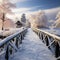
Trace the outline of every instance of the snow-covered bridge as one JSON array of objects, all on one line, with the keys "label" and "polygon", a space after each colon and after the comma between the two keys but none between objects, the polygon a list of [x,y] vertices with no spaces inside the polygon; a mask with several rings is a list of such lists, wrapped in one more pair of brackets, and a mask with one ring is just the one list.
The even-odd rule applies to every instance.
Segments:
[{"label": "snow-covered bridge", "polygon": [[[20,31],[20,32],[16,33],[6,38],[0,42],[0,51],[1,53],[0,53],[0,60],[56,60],[56,58],[54,57],[54,54],[48,49],[48,47],[42,42],[42,39],[40,39],[40,37],[38,37],[38,35],[35,34],[35,32],[37,33],[36,31],[35,32],[33,32],[34,30],[31,29],[30,27],[28,30],[27,29],[23,29],[23,31]],[[25,33],[27,34],[25,35]],[[23,37],[24,37],[24,40]],[[21,44],[21,43],[23,43]],[[4,50],[2,51],[2,50]],[[27,33],[26,32],[27,32]],[[4,48],[4,49],[3,49]],[[6,50],[6,51],[5,50]],[[16,52],[17,51],[17,52]],[[4,59],[5,58],[5,59]]]},{"label": "snow-covered bridge", "polygon": [[55,60],[54,56],[53,55],[50,51],[51,50],[47,50],[49,49],[45,46],[46,45],[42,43],[42,42],[36,34],[30,29],[28,29],[28,31],[22,42],[22,46],[21,44],[19,51],[13,56],[15,57],[11,59],[14,60]]}]

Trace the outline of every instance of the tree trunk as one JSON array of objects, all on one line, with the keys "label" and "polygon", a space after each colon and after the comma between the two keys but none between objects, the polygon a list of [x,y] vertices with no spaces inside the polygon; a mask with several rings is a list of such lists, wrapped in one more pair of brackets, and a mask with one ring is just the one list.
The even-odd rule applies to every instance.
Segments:
[{"label": "tree trunk", "polygon": [[2,23],[2,31],[4,28],[4,24],[5,14],[3,12]]}]

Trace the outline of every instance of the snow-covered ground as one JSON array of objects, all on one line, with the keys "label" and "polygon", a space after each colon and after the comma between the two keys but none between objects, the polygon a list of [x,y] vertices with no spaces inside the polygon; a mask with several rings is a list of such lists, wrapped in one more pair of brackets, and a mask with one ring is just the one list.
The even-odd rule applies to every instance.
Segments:
[{"label": "snow-covered ground", "polygon": [[28,31],[25,37],[24,38],[23,42],[20,46],[20,48],[18,52],[13,55],[15,56],[11,57],[11,59],[9,60],[56,60],[52,53],[51,52],[44,44],[43,42],[42,44],[42,42],[36,34],[30,29],[28,29]]}]

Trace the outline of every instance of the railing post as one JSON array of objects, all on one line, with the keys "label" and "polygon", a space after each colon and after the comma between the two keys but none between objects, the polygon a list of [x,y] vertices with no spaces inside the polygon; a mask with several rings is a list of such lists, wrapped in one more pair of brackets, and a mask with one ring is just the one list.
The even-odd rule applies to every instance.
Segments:
[{"label": "railing post", "polygon": [[23,38],[21,33],[21,35],[21,41]]},{"label": "railing post", "polygon": [[20,40],[20,44],[22,44],[21,34],[19,40]]},{"label": "railing post", "polygon": [[16,37],[16,46],[18,49],[18,37]]},{"label": "railing post", "polygon": [[41,38],[41,31],[40,33],[40,40]]},{"label": "railing post", "polygon": [[46,42],[46,46],[50,45],[49,44],[48,37],[46,36],[45,38]]},{"label": "railing post", "polygon": [[39,31],[39,38],[41,38],[40,33]]},{"label": "railing post", "polygon": [[10,50],[10,54],[12,54],[12,49],[11,46],[9,52]]},{"label": "railing post", "polygon": [[24,36],[23,38],[24,33],[22,33],[22,39],[24,39]]},{"label": "railing post", "polygon": [[55,41],[55,57],[58,57],[59,55],[59,45],[57,41]]},{"label": "railing post", "polygon": [[5,60],[9,60],[9,43],[7,46],[5,57]]},{"label": "railing post", "polygon": [[43,42],[45,45],[45,33],[43,36]]},{"label": "railing post", "polygon": [[41,35],[41,39],[43,40],[43,32]]}]

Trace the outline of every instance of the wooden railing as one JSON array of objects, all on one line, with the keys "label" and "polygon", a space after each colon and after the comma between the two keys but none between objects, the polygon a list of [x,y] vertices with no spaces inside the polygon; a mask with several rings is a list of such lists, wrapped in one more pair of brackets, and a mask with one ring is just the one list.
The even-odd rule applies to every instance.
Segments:
[{"label": "wooden railing", "polygon": [[17,50],[18,52],[19,46],[22,42],[22,40],[24,37],[24,36],[27,31],[26,27],[25,29],[24,27],[23,29],[11,35],[0,41],[0,60],[9,60],[12,55],[13,57],[13,55]]},{"label": "wooden railing", "polygon": [[43,42],[54,54],[57,59],[60,58],[59,55],[60,57],[60,37],[59,37],[55,35],[45,31],[40,29],[34,28],[32,28],[33,30],[39,37]]}]

